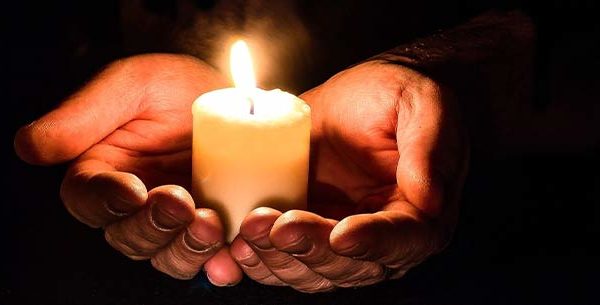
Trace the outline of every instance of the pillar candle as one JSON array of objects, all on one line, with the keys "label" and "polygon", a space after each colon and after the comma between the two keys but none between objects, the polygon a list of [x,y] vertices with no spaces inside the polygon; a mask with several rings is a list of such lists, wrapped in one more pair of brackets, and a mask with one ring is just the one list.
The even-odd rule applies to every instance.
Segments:
[{"label": "pillar candle", "polygon": [[242,45],[241,55],[236,55],[235,46],[232,50],[232,72],[237,87],[216,90],[201,95],[193,103],[192,191],[194,198],[200,206],[211,208],[218,212],[224,225],[226,240],[231,242],[238,232],[241,223],[247,214],[257,207],[266,206],[275,208],[281,211],[306,208],[306,199],[310,138],[310,108],[303,100],[289,93],[277,89],[268,91],[257,88],[253,83],[250,58],[249,54]]}]

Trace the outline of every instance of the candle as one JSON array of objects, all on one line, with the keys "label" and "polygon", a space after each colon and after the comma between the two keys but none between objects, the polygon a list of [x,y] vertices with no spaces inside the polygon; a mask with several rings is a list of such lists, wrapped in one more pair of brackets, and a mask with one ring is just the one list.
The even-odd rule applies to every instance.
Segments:
[{"label": "candle", "polygon": [[310,139],[310,108],[305,102],[293,95],[278,89],[267,91],[256,87],[249,51],[245,43],[239,40],[232,47],[230,61],[235,87],[216,90],[203,94],[195,100],[192,107],[193,117],[192,186],[193,196],[200,205],[217,210],[223,223],[227,240],[231,242],[238,233],[240,225],[246,215],[256,207],[267,206],[283,211],[306,208],[306,196]]}]

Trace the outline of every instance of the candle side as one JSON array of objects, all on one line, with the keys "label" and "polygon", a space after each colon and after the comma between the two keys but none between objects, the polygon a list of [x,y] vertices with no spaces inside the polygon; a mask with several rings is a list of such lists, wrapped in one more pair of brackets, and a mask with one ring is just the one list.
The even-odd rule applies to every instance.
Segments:
[{"label": "candle side", "polygon": [[192,193],[198,205],[215,209],[220,215],[225,227],[227,240],[231,242],[238,232],[240,224],[249,212],[260,206],[268,206],[283,211],[291,209],[306,209],[306,196],[308,176],[308,165],[310,141],[310,108],[301,99],[280,90],[266,91],[258,89],[253,97],[255,104],[255,115],[238,108],[245,103],[236,88],[230,88],[213,91],[201,96],[194,102],[193,113],[194,120],[193,124]]}]

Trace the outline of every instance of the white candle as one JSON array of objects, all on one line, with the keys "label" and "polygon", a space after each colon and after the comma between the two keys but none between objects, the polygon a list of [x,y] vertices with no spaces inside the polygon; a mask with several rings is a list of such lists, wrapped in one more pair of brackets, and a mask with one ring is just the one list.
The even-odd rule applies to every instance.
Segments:
[{"label": "white candle", "polygon": [[237,42],[232,48],[231,67],[236,87],[217,90],[206,93],[197,98],[192,107],[193,123],[192,194],[199,204],[217,211],[223,221],[227,239],[230,243],[238,233],[240,225],[246,215],[256,207],[267,206],[283,211],[291,209],[305,209],[310,139],[310,108],[305,102],[293,95],[277,89],[269,91],[256,88],[249,53],[245,44]]}]

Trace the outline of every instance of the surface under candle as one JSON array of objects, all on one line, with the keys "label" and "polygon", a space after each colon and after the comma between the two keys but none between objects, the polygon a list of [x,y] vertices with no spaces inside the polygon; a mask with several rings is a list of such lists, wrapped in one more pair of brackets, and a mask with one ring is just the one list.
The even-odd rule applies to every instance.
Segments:
[{"label": "surface under candle", "polygon": [[[193,103],[193,146],[192,169],[192,191],[195,199],[200,206],[212,208],[218,212],[224,225],[227,240],[231,242],[238,232],[241,223],[247,214],[254,209],[261,206],[269,206],[281,211],[306,208],[306,196],[310,139],[310,108],[304,101],[291,94],[278,90],[267,91],[256,88],[249,91],[236,88],[229,88],[204,93]],[[253,106],[253,115],[249,110]]]}]

